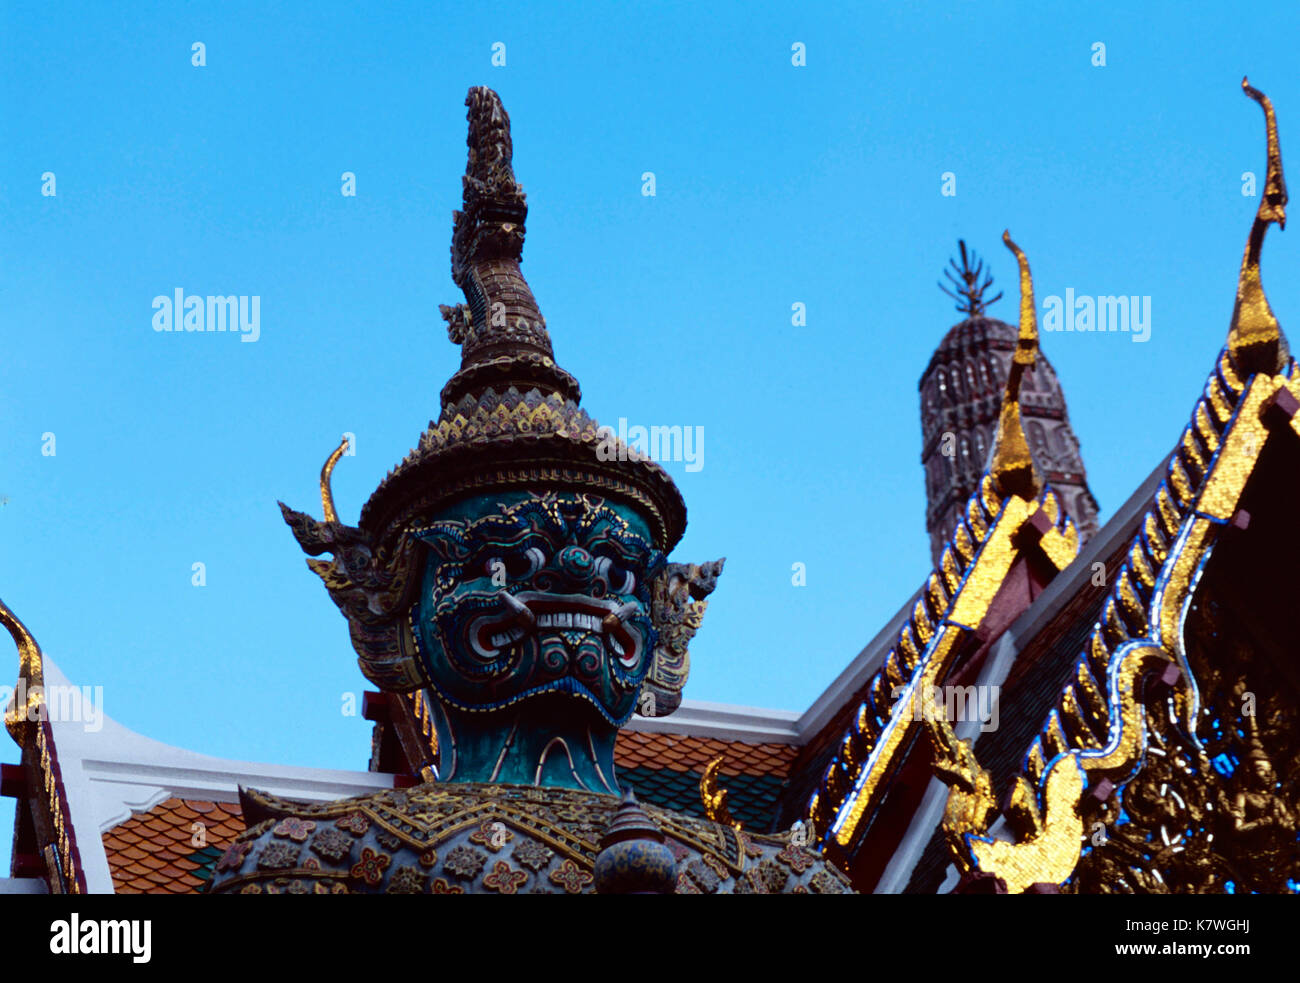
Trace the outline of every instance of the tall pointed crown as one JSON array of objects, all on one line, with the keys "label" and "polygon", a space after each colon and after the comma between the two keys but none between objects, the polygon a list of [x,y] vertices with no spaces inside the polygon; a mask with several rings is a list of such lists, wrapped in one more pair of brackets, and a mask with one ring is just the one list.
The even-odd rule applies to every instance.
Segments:
[{"label": "tall pointed crown", "polygon": [[497,93],[485,87],[470,88],[466,101],[469,122],[467,170],[463,178],[463,210],[455,212],[451,256],[452,278],[465,294],[467,304],[440,307],[452,342],[462,345],[462,366],[443,390],[443,403],[451,403],[483,385],[555,392],[577,402],[581,393],[576,379],[556,365],[544,318],[520,269],[525,233],[526,197],[513,172],[510,121]]},{"label": "tall pointed crown", "polygon": [[494,90],[477,86],[468,90],[468,161],[463,183],[463,207],[455,213],[451,254],[453,279],[464,293],[466,303],[441,307],[451,341],[462,346],[461,366],[442,390],[441,411],[406,458],[388,474],[361,511],[360,526],[380,545],[391,545],[410,522],[468,495],[508,489],[571,487],[629,502],[646,513],[660,549],[670,550],[683,534],[687,515],[679,491],[661,466],[622,446],[578,406],[581,391],[576,379],[556,364],[546,323],[520,268],[527,212],[524,193],[514,177],[509,117]]}]

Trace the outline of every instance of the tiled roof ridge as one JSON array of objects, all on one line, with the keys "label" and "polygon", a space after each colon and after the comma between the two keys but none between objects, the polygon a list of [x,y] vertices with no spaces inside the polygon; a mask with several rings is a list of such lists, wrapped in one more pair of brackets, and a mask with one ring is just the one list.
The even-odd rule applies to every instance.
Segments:
[{"label": "tiled roof ridge", "polygon": [[[986,470],[976,491],[969,498],[962,517],[944,549],[939,565],[927,578],[909,617],[878,671],[854,695],[860,702],[858,712],[843,734],[808,803],[805,812],[820,836],[828,836],[830,824],[866,763],[894,711],[893,694],[910,679],[920,664],[928,643],[951,610],[972,563],[992,529],[1005,501],[992,474]],[[1050,486],[1044,484],[1038,498],[1058,522],[1071,522],[1062,513]]]}]

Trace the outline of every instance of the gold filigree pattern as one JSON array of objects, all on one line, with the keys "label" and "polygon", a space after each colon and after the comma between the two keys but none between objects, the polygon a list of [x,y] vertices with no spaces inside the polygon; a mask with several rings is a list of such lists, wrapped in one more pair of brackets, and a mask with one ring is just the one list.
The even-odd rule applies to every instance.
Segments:
[{"label": "gold filigree pattern", "polygon": [[[872,684],[872,703],[864,705],[811,805],[810,817],[816,829],[824,829],[818,810],[823,793],[838,794],[839,808],[830,818],[829,835],[844,849],[853,843],[860,825],[880,801],[900,753],[925,720],[927,727],[947,726],[942,716],[926,709],[934,689],[945,681],[964,640],[981,626],[1011,567],[1024,551],[1024,532],[1039,520],[1048,528],[1038,541],[1054,544],[1043,553],[1066,564],[1077,552],[1077,531],[1056,505],[1051,489],[1044,486],[1037,499],[1028,501],[1014,495],[1002,498],[993,490],[978,496],[982,508],[991,500],[999,507],[969,566],[965,567],[952,595],[940,591],[942,585],[937,574],[932,576],[897,644]],[[941,735],[937,746],[953,751],[957,742],[951,732]],[[933,614],[925,602],[930,596],[946,600],[945,608]],[[832,780],[837,768],[841,775],[853,769],[852,784]],[[981,486],[985,491],[995,484],[991,474],[986,474]],[[945,559],[956,555],[951,545],[945,552]],[[955,769],[961,761],[951,757],[948,762]],[[978,776],[970,775],[970,784],[977,784]]]},{"label": "gold filigree pattern", "polygon": [[[1061,762],[1070,758],[1087,777],[1090,788],[1105,779],[1118,786],[1132,778],[1146,751],[1151,713],[1143,701],[1143,680],[1174,661],[1188,672],[1181,629],[1196,577],[1225,523],[1203,513],[1202,500],[1215,511],[1233,512],[1263,443],[1253,429],[1266,400],[1286,384],[1285,378],[1256,377],[1244,398],[1228,382],[1237,375],[1223,371],[1230,356],[1225,351],[1193,418],[1204,420],[1212,410],[1211,392],[1224,396],[1241,411],[1220,423],[1224,430],[1212,441],[1219,452],[1208,475],[1193,470],[1189,441],[1182,441],[1167,467],[1171,475],[1177,467],[1197,475],[1200,498],[1173,494],[1168,481],[1160,487],[1120,570],[1070,682],[1026,756],[1025,782],[1040,800],[1043,813],[1063,815],[1078,809],[1083,786],[1052,782]],[[1037,882],[1061,883],[1077,863],[1084,845],[1083,839],[1054,838],[1052,851],[1045,851],[1032,833],[1019,844],[1033,850],[1034,862],[1018,860],[1012,847],[977,847],[983,830],[971,830],[964,850],[954,839],[959,867],[995,873],[1006,881],[1010,892]],[[1185,728],[1196,725],[1195,692],[1183,684],[1170,695],[1170,710]],[[1241,433],[1234,433],[1236,421],[1241,421]],[[1196,431],[1195,421],[1184,434]]]},{"label": "gold filigree pattern", "polygon": [[1254,630],[1236,610],[1231,583],[1236,571],[1217,572],[1212,564],[1198,589],[1188,633],[1188,658],[1200,690],[1201,705],[1194,737],[1175,724],[1173,714],[1156,712],[1148,714],[1148,745],[1142,770],[1095,818],[1104,832],[1091,838],[1066,890],[1081,893],[1285,893],[1300,884],[1300,811],[1296,787],[1300,774],[1300,720],[1294,699],[1294,687],[1252,637]]}]

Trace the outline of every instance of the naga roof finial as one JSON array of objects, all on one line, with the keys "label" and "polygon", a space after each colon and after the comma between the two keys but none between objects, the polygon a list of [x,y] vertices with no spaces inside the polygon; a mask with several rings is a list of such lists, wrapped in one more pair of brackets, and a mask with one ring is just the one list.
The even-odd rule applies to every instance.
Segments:
[{"label": "naga roof finial", "polygon": [[320,475],[320,489],[324,521],[336,523],[339,521],[333,497],[331,483],[332,473],[337,463],[349,446],[349,438],[344,435],[339,446],[332,453],[323,466]]},{"label": "naga roof finial", "polygon": [[[19,658],[19,678],[24,681],[23,687],[16,687],[8,705],[4,709],[5,726],[13,740],[21,747],[26,747],[31,740],[32,722],[40,719],[39,710],[44,698],[43,656],[39,645],[24,624],[4,603],[0,600],[0,627],[6,630],[17,647]],[[23,702],[19,702],[20,694],[24,694]]]},{"label": "naga roof finial", "polygon": [[1287,344],[1277,319],[1270,307],[1263,289],[1259,265],[1263,241],[1269,224],[1274,222],[1285,229],[1287,195],[1274,111],[1271,101],[1265,94],[1249,85],[1248,80],[1243,76],[1242,87],[1246,95],[1260,104],[1265,114],[1267,142],[1267,173],[1264,191],[1249,236],[1243,259],[1227,347],[1241,372],[1261,371],[1272,373],[1279,371],[1288,358]]},{"label": "naga roof finial", "polygon": [[1028,500],[1036,496],[1040,483],[1022,424],[1020,409],[1020,389],[1023,376],[1035,363],[1038,347],[1038,335],[1032,279],[1027,259],[1022,251],[1011,239],[1008,231],[1003,231],[1003,241],[1016,257],[1019,267],[1020,289],[1020,314],[1019,333],[1003,398],[989,469],[1003,494],[1014,494]]},{"label": "naga roof finial", "polygon": [[988,306],[1003,297],[1002,291],[985,301],[983,294],[994,283],[991,274],[984,273],[982,260],[972,249],[969,254],[964,240],[958,239],[962,266],[958,266],[955,259],[950,259],[951,270],[945,269],[944,274],[957,292],[952,291],[942,283],[938,284],[942,291],[957,302],[956,309],[968,317],[982,316]]}]

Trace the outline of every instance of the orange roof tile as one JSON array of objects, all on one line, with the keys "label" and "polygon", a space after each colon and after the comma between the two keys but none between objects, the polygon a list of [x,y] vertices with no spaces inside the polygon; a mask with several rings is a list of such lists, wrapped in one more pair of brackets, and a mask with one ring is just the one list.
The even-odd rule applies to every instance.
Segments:
[{"label": "orange roof tile", "polygon": [[720,755],[726,756],[721,771],[726,774],[771,775],[785,776],[798,751],[797,747],[785,744],[768,743],[756,744],[701,737],[622,730],[619,734],[615,752],[616,764],[623,767],[641,767],[687,771],[700,771],[712,759]]},{"label": "orange roof tile", "polygon": [[[196,893],[203,888],[204,878],[212,863],[245,827],[238,804],[171,798],[145,813],[135,815],[102,835],[115,889],[118,893]],[[194,829],[197,822],[202,824],[202,830]],[[194,844],[197,836],[203,846]]]}]

